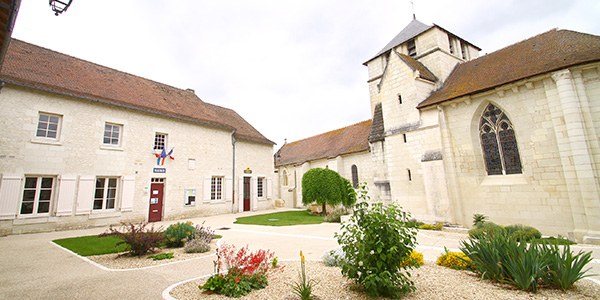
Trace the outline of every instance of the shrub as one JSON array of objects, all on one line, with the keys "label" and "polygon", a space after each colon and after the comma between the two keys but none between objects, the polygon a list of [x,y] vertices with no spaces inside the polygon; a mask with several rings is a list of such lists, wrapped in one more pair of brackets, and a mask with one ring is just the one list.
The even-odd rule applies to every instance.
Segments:
[{"label": "shrub", "polygon": [[335,209],[324,217],[324,221],[327,222],[341,222],[341,216],[350,213],[350,210],[344,206],[336,208]]},{"label": "shrub", "polygon": [[424,264],[424,261],[423,254],[415,251],[411,250],[409,254],[404,258],[403,262],[400,266],[404,268],[409,267],[414,267],[418,268]]},{"label": "shrub", "polygon": [[[347,258],[340,261],[342,274],[356,283],[372,297],[397,297],[414,290],[414,284],[410,279],[410,273],[402,272],[408,267],[402,266],[405,257],[414,249],[416,241],[416,230],[403,226],[411,215],[392,204],[386,207],[380,203],[368,204],[369,196],[359,190],[362,200],[357,204],[350,222],[343,224],[340,233],[335,235]],[[366,189],[365,185],[361,185],[360,189]]]},{"label": "shrub", "polygon": [[501,234],[505,234],[505,230],[503,226],[495,224],[496,223],[490,222],[486,222],[484,223],[477,223],[479,224],[475,228],[468,231],[469,235],[469,237],[474,239],[478,239],[489,234],[493,234],[496,235]]},{"label": "shrub", "polygon": [[186,241],[184,247],[184,251],[187,253],[201,253],[208,252],[210,249],[210,243],[205,243],[207,242],[203,239],[191,239],[193,240]]},{"label": "shrub", "polygon": [[[233,245],[223,244],[217,251],[217,261],[215,261],[215,274],[210,277],[204,285],[198,287],[210,293],[216,293],[225,295],[231,297],[239,297],[245,295],[253,290],[263,288],[268,284],[267,280],[266,273],[271,267],[276,268],[276,261],[273,253],[267,250],[259,250],[255,252],[251,252],[247,246],[238,250]],[[220,273],[221,267],[228,270],[226,276]]]},{"label": "shrub", "polygon": [[192,222],[188,222],[182,223],[179,222],[175,224],[170,225],[164,233],[166,240],[166,247],[182,247],[186,241],[191,239],[196,233],[196,228],[192,224]]},{"label": "shrub", "polygon": [[158,247],[166,240],[160,228],[156,231],[153,226],[150,228],[146,228],[147,223],[143,222],[136,224],[129,222],[123,222],[121,225],[121,230],[110,227],[107,232],[103,233],[98,237],[109,236],[115,236],[123,240],[116,245],[126,244],[127,250],[130,255],[141,256]]},{"label": "shrub", "polygon": [[433,225],[431,224],[423,224],[418,227],[419,229],[426,230],[432,230],[441,231],[443,228],[443,223],[437,223]]},{"label": "shrub", "polygon": [[405,226],[412,228],[419,229],[420,226],[425,225],[423,222],[421,222],[414,218],[410,218],[406,223]]},{"label": "shrub", "polygon": [[331,249],[323,253],[322,258],[323,261],[326,266],[329,266],[334,267],[339,266],[341,259],[342,261],[345,257],[342,247],[337,247],[332,249]]},{"label": "shrub", "polygon": [[204,227],[204,222],[200,225],[196,225],[195,229],[195,233],[189,238],[195,240],[197,239],[203,241],[207,244],[211,244],[210,243],[214,238],[216,238],[215,234],[215,230],[210,228],[211,227]]},{"label": "shrub", "polygon": [[342,201],[342,205],[347,208],[351,208],[356,203],[357,199],[357,194],[352,184],[349,180],[345,178],[340,176],[340,178],[342,182],[343,187]]},{"label": "shrub", "polygon": [[540,231],[533,227],[529,226],[525,226],[520,224],[510,225],[505,227],[506,232],[513,238],[518,241],[522,240],[523,241],[530,241],[534,239],[538,239],[542,237]]},{"label": "shrub", "polygon": [[445,248],[445,253],[439,256],[435,264],[442,266],[454,269],[462,269],[469,268],[469,264],[470,260],[468,256],[467,256],[462,252],[450,252]]},{"label": "shrub", "polygon": [[166,259],[170,259],[174,258],[174,253],[170,252],[168,253],[163,253],[151,256],[148,256],[147,259],[153,259],[153,261],[163,260]]}]

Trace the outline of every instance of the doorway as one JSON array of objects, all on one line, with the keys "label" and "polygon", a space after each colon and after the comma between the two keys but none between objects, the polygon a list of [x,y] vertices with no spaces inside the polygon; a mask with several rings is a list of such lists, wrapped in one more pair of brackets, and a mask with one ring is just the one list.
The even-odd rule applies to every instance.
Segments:
[{"label": "doorway", "polygon": [[243,207],[243,211],[249,211],[251,210],[250,191],[250,186],[251,178],[249,177],[244,177],[243,182],[243,203],[244,203]]},{"label": "doorway", "polygon": [[164,178],[152,178],[151,181],[150,195],[149,210],[148,222],[155,222],[162,221],[163,209],[164,182]]}]

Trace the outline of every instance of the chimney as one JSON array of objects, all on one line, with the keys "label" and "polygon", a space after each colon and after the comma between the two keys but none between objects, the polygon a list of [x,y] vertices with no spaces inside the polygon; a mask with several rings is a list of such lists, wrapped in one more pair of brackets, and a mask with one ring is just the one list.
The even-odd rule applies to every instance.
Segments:
[{"label": "chimney", "polygon": [[190,88],[187,88],[186,91],[188,91],[194,94],[195,94],[195,90]]}]

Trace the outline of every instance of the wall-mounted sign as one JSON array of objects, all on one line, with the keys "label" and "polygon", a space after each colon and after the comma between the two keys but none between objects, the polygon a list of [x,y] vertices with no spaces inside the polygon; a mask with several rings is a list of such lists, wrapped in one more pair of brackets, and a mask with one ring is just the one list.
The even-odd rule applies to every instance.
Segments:
[{"label": "wall-mounted sign", "polygon": [[245,174],[252,174],[252,171],[248,166],[244,171]]},{"label": "wall-mounted sign", "polygon": [[166,168],[153,168],[153,173],[166,173]]}]

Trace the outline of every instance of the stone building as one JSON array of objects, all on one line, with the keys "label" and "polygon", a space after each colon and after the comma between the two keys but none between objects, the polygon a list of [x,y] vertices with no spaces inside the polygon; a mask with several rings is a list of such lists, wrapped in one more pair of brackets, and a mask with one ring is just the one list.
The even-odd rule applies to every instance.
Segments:
[{"label": "stone building", "polygon": [[363,176],[369,179],[372,197],[388,203],[396,202],[418,219],[427,222],[445,222],[469,226],[475,213],[486,214],[491,221],[501,224],[524,224],[538,227],[543,234],[568,236],[581,242],[600,242],[600,236],[600,90],[600,37],[572,31],[554,29],[480,57],[478,47],[437,25],[428,26],[414,19],[377,54],[366,62],[371,105],[372,124],[368,139],[371,161],[363,159],[372,165],[361,167],[372,172]]},{"label": "stone building", "polygon": [[13,39],[8,48],[1,74],[0,149],[0,232],[4,234],[42,231],[114,224],[123,221],[158,221],[205,215],[272,208],[273,143],[232,110],[202,101],[192,90],[183,90],[112,69]]},{"label": "stone building", "polygon": [[285,143],[275,154],[275,167],[277,173],[275,177],[275,198],[282,200],[285,207],[302,207],[302,188],[301,183],[303,174],[312,168],[328,168],[338,172],[343,177],[351,181],[355,186],[360,182],[367,182],[372,185],[372,167],[368,141],[371,125],[371,119],[353,125],[290,143]]}]

